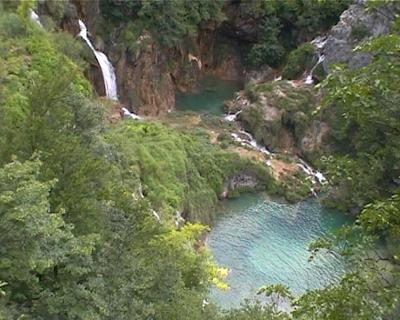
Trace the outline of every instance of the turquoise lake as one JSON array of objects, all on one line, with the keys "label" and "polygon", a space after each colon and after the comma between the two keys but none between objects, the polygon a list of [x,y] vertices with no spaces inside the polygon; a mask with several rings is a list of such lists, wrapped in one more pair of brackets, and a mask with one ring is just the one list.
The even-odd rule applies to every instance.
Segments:
[{"label": "turquoise lake", "polygon": [[223,308],[229,308],[237,306],[245,299],[253,299],[259,287],[266,284],[281,283],[290,287],[295,294],[303,293],[308,289],[319,288],[338,280],[343,273],[345,268],[343,261],[336,257],[321,255],[313,262],[308,262],[309,254],[307,248],[309,243],[320,236],[333,231],[350,220],[336,211],[322,207],[315,198],[296,204],[281,203],[270,199],[264,194],[242,195],[235,200],[229,200],[224,203],[224,209],[219,214],[207,240],[207,244],[219,265],[229,268],[230,272],[226,280],[230,287],[229,291],[223,291],[215,288],[211,289],[211,299]]},{"label": "turquoise lake", "polygon": [[211,76],[208,76],[200,81],[198,89],[196,92],[192,92],[185,94],[177,94],[176,99],[176,109],[182,111],[195,111],[203,113],[208,113],[216,115],[223,115],[223,104],[225,100],[231,99],[234,97],[234,93],[238,91],[242,88],[242,84],[239,82],[222,80]]}]

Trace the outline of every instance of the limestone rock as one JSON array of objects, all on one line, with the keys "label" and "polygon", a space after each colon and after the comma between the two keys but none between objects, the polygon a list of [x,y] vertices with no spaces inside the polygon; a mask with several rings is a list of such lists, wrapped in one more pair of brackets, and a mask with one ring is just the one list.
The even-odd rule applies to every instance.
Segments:
[{"label": "limestone rock", "polygon": [[241,189],[255,189],[259,184],[260,183],[256,177],[250,173],[242,172],[236,174],[229,179],[225,185],[224,189],[220,196],[220,198],[226,198],[230,195],[229,194],[236,190]]},{"label": "limestone rock", "polygon": [[133,111],[140,115],[156,116],[161,113],[165,113],[174,108],[175,104],[175,87],[171,76],[166,69],[165,57],[159,50],[156,45],[152,40],[150,35],[145,33],[137,40],[143,45],[135,52],[124,52],[119,58],[116,67],[117,77],[123,103],[130,106]]},{"label": "limestone rock", "polygon": [[365,53],[354,52],[353,49],[364,39],[368,37],[375,37],[389,33],[392,24],[396,16],[396,13],[400,12],[400,4],[394,1],[375,8],[367,8],[365,1],[359,0],[343,12],[337,25],[332,28],[328,34],[326,42],[322,50],[325,57],[323,64],[325,71],[329,72],[329,66],[336,63],[347,63],[350,67],[355,68],[361,67],[367,64],[370,60],[371,56]]}]

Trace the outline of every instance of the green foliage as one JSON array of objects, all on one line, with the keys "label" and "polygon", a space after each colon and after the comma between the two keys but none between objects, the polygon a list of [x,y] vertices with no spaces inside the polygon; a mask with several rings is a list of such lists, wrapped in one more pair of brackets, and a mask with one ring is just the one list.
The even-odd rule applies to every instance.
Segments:
[{"label": "green foliage", "polygon": [[261,35],[257,43],[252,46],[250,51],[247,57],[247,62],[253,66],[257,66],[266,64],[276,68],[282,61],[284,54],[284,49],[280,43],[278,37],[280,26],[279,21],[276,17],[272,17],[267,20],[265,19],[259,28],[260,30],[258,31]]},{"label": "green foliage", "polygon": [[287,320],[291,317],[285,313],[277,311],[274,307],[267,305],[263,305],[259,302],[251,304],[249,301],[247,301],[241,305],[240,308],[230,310],[226,312],[222,315],[221,320]]},{"label": "green foliage", "polygon": [[[101,133],[104,128],[104,107],[90,100],[91,90],[79,67],[62,52],[66,48],[55,41],[53,36],[29,23],[15,38],[14,28],[1,29],[0,60],[0,109],[2,116],[0,120],[0,216],[1,220],[0,279],[7,283],[0,293],[0,316],[7,318],[16,318],[23,313],[27,318],[104,319],[110,318],[129,319],[157,318],[166,310],[165,301],[174,311],[181,304],[177,297],[186,296],[194,305],[190,312],[200,315],[202,298],[211,282],[221,283],[223,273],[216,267],[205,249],[194,250],[198,245],[195,239],[204,228],[196,225],[183,227],[179,232],[167,224],[161,224],[154,218],[150,201],[131,196],[139,185],[128,164],[118,160],[117,146],[108,144]],[[3,13],[0,21],[13,21],[14,25],[23,24],[17,15]],[[144,162],[148,157],[146,148],[138,148]],[[178,175],[179,179],[186,180],[184,176]],[[174,146],[166,143],[166,149]],[[174,149],[170,149],[171,160]],[[157,181],[154,175],[153,187]],[[146,169],[151,170],[152,162]]]},{"label": "green foliage", "polygon": [[[299,142],[312,120],[312,115],[316,105],[316,96],[313,88],[301,87],[296,88],[286,81],[278,81],[276,82],[252,85],[246,88],[246,95],[255,102],[249,107],[243,110],[239,117],[246,129],[254,135],[258,142],[267,146],[272,150],[278,147],[281,142],[284,135],[291,134],[295,140]],[[267,106],[264,105],[267,100]]]},{"label": "green foliage", "polygon": [[312,44],[307,43],[300,46],[289,54],[288,61],[284,68],[282,72],[282,77],[285,79],[295,79],[307,70],[310,70],[315,62],[315,50]]},{"label": "green foliage", "polygon": [[255,42],[250,49],[247,57],[247,61],[250,65],[257,66],[261,64],[267,64],[273,67],[280,65],[289,51],[297,47],[306,33],[308,40],[327,30],[337,22],[341,13],[345,10],[350,3],[349,0],[332,1],[330,0],[314,0],[284,1],[275,0],[271,1],[262,1],[252,0],[241,2],[239,10],[244,14],[242,16],[257,20],[257,33]]},{"label": "green foliage", "polygon": [[[395,243],[400,239],[400,198],[399,194],[395,194],[388,199],[387,199],[369,204],[365,206],[359,218],[359,222],[365,233],[372,235],[379,235],[385,238],[389,239]],[[395,252],[395,259],[399,260],[400,256],[398,254],[400,253],[399,249],[395,249],[399,252]]]},{"label": "green foliage", "polygon": [[222,11],[223,1],[201,1],[175,0],[147,1],[141,1],[131,0],[127,1],[103,0],[101,4],[103,16],[113,22],[127,22],[133,18],[136,19],[134,23],[129,23],[129,30],[133,29],[132,25],[135,25],[135,31],[124,31],[124,41],[131,39],[137,34],[144,30],[150,31],[155,38],[163,45],[171,48],[186,38],[196,36],[199,28],[202,23],[211,22],[220,22],[223,18]]},{"label": "green foliage", "polygon": [[106,136],[107,141],[117,146],[122,161],[126,163],[125,167],[130,169],[125,173],[135,176],[137,180],[142,182],[143,192],[153,205],[155,210],[165,212],[167,218],[175,215],[175,211],[183,212],[192,220],[207,222],[211,221],[211,214],[223,189],[224,182],[235,173],[245,170],[251,172],[263,183],[269,178],[265,170],[247,160],[242,159],[238,156],[224,151],[217,146],[209,144],[207,136],[181,134],[158,124],[125,122],[124,125],[118,126]]},{"label": "green foliage", "polygon": [[[399,293],[399,276],[393,265],[399,261],[400,215],[400,198],[395,190],[399,175],[398,108],[399,38],[393,35],[380,38],[364,45],[363,49],[375,54],[373,62],[362,69],[340,71],[329,78],[326,87],[329,94],[327,111],[333,120],[332,142],[336,156],[326,158],[333,183],[341,192],[338,200],[346,207],[366,205],[355,225],[346,227],[338,236],[318,240],[312,244],[313,256],[318,252],[346,254],[353,269],[338,284],[308,292],[294,301],[294,309],[291,315],[277,311],[273,305],[249,304],[220,314],[212,304],[202,306],[211,283],[221,286],[225,271],[217,267],[199,240],[207,230],[204,226],[188,223],[177,229],[172,222],[177,210],[181,211],[191,220],[208,221],[226,181],[238,172],[254,175],[264,186],[270,177],[265,168],[210,144],[207,135],[202,132],[184,134],[157,123],[137,123],[125,121],[108,127],[104,121],[105,108],[92,100],[90,84],[83,78],[77,42],[65,35],[58,39],[30,22],[26,15],[30,1],[19,6],[20,14],[0,12],[0,318],[65,319],[208,319],[213,320],[282,319],[395,319]],[[154,26],[153,32],[167,29],[166,46],[181,38],[194,35],[202,22],[219,19],[221,3],[158,2],[142,3],[113,1],[113,5],[130,10],[130,16],[138,15]],[[281,88],[286,94],[278,99],[274,94],[276,88],[270,84],[247,88],[255,100],[262,94],[276,100],[284,112],[280,120],[299,137],[310,117],[313,95],[310,91],[299,91],[291,87]],[[301,3],[305,8],[297,23],[316,27],[307,13],[309,2],[256,2],[253,7],[272,13],[285,7],[285,19],[278,20],[286,26]],[[262,110],[258,106],[248,108],[247,121],[260,130],[265,126]],[[283,285],[269,285],[260,290],[271,297],[291,298],[290,292]],[[338,9],[329,1],[311,2],[318,8],[330,8],[328,14]],[[385,255],[376,245],[377,240],[386,245]],[[261,60],[270,54],[259,46]],[[166,13],[174,18],[169,21],[160,21]],[[154,218],[154,209],[158,211],[161,221]],[[267,60],[271,62],[277,56],[275,51]],[[310,187],[303,183],[300,192]],[[122,10],[111,13],[117,18]],[[257,17],[263,17],[263,12],[258,10]]]},{"label": "green foliage", "polygon": [[17,37],[24,34],[25,30],[24,26],[21,22],[20,17],[16,14],[12,13],[10,14],[1,14],[0,17],[0,32],[2,36],[13,37]]},{"label": "green foliage", "polygon": [[399,90],[396,84],[399,80],[400,74],[399,46],[400,42],[400,37],[393,35],[380,37],[365,44],[359,50],[373,52],[374,56],[373,61],[368,65],[362,68],[353,70],[343,70],[338,68],[333,74],[329,76],[326,85],[328,92],[325,115],[333,128],[331,132],[331,141],[334,148],[334,160],[330,157],[329,168],[332,173],[334,183],[341,191],[336,195],[347,208],[354,207],[360,208],[367,203],[387,194],[396,186],[392,183],[400,176],[399,158],[400,154],[400,146],[398,137],[400,130],[398,119],[400,115],[399,103]]},{"label": "green foliage", "polygon": [[[363,277],[358,273],[348,273],[341,281],[339,285],[334,286],[330,286],[324,289],[311,291],[302,296],[296,303],[296,308],[293,314],[296,319],[318,319],[325,320],[348,319],[372,320],[385,318],[392,315],[392,312],[396,304],[398,289],[391,290],[380,283],[380,279]],[[371,288],[378,291],[378,295],[371,292]]]},{"label": "green foliage", "polygon": [[51,17],[54,22],[58,25],[60,24],[65,12],[65,6],[67,2],[66,0],[46,0],[45,3],[46,8],[48,13]]},{"label": "green foliage", "polygon": [[264,286],[259,289],[257,294],[264,294],[268,297],[272,297],[270,296],[275,295],[280,299],[293,299],[293,296],[288,287],[284,285],[280,284],[272,284],[274,285],[270,285]]},{"label": "green foliage", "polygon": [[[313,252],[312,259],[317,253],[334,254],[340,254],[348,260],[348,264],[351,268],[338,284],[333,284],[325,288],[318,290],[309,291],[294,302],[295,309],[293,314],[296,319],[310,319],[316,314],[320,315],[320,319],[341,319],[348,317],[359,319],[395,319],[397,314],[399,287],[399,275],[396,264],[398,260],[398,241],[400,234],[398,233],[397,208],[391,211],[391,230],[395,231],[392,238],[387,238],[395,247],[396,251],[388,251],[382,247],[381,243],[377,242],[379,235],[385,235],[378,229],[388,227],[384,217],[388,217],[387,213],[391,210],[394,199],[391,199],[386,207],[383,201],[370,206],[364,210],[353,225],[345,226],[334,235],[314,241],[310,247]],[[376,230],[372,224],[376,222],[378,224]]]},{"label": "green foliage", "polygon": [[[75,237],[72,232],[73,226],[65,223],[60,212],[51,212],[49,198],[49,193],[55,182],[42,182],[38,181],[42,164],[36,160],[23,163],[13,162],[0,169],[0,201],[1,233],[2,245],[0,251],[0,278],[8,280],[9,284],[6,288],[11,299],[17,303],[23,305],[36,299],[39,296],[43,297],[32,306],[33,310],[39,310],[52,301],[56,304],[55,300],[72,286],[78,288],[76,282],[79,278],[87,273],[97,237],[93,235]],[[64,304],[57,304],[58,311],[70,314],[69,307]],[[64,287],[61,291],[56,288],[59,286]],[[57,281],[58,286],[52,287]]]},{"label": "green foliage", "polygon": [[17,12],[22,22],[23,20],[24,24],[27,24],[30,18],[30,10],[34,8],[36,0],[26,0],[24,1],[20,1],[17,8]]}]

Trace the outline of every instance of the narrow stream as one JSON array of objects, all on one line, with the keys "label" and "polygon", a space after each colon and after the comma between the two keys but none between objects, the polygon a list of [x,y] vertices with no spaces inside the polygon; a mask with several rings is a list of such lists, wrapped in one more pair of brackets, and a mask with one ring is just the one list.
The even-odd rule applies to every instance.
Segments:
[{"label": "narrow stream", "polygon": [[226,280],[231,290],[224,291],[213,288],[211,292],[211,299],[224,309],[237,306],[245,299],[254,299],[258,288],[266,284],[282,283],[290,287],[295,294],[300,294],[309,289],[320,288],[332,282],[337,281],[344,271],[344,263],[339,258],[331,256],[321,256],[312,262],[308,262],[309,254],[307,248],[310,241],[335,230],[349,220],[343,215],[335,211],[324,208],[314,198],[294,205],[273,201],[263,194],[249,194],[241,196],[237,199],[226,201],[223,211],[219,214],[207,240],[207,244],[219,265],[229,268],[230,272]]}]

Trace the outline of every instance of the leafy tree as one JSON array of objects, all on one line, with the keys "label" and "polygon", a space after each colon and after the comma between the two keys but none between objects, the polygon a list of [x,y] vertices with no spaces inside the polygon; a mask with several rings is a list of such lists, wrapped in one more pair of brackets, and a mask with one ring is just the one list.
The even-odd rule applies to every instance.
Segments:
[{"label": "leafy tree", "polygon": [[[175,0],[147,1],[141,1],[131,0],[127,1],[103,0],[101,4],[103,15],[112,21],[120,23],[122,21],[128,22],[135,18],[135,24],[141,28],[150,31],[155,38],[163,45],[169,47],[173,47],[185,39],[196,36],[198,31],[202,24],[209,22],[221,22],[223,18],[222,9],[223,5],[223,1],[212,1],[208,0],[202,1]],[[127,25],[132,31],[132,26]]]},{"label": "leafy tree", "polygon": [[[13,162],[0,169],[0,210],[1,222],[0,277],[9,283],[5,288],[9,295],[10,299],[21,306],[30,305],[31,311],[42,313],[41,309],[51,301],[52,308],[57,308],[58,313],[72,314],[73,310],[65,299],[72,285],[74,288],[75,302],[83,307],[84,301],[79,302],[79,298],[83,299],[84,289],[79,287],[77,280],[86,274],[91,262],[90,254],[94,249],[96,239],[95,235],[76,237],[72,234],[73,226],[65,223],[62,217],[62,212],[50,212],[49,193],[55,182],[42,182],[38,179],[42,165],[38,160],[23,162]],[[51,313],[51,307],[46,311]]]},{"label": "leafy tree", "polygon": [[328,108],[326,114],[327,119],[331,122],[333,128],[331,136],[336,161],[330,158],[330,169],[332,173],[333,181],[342,191],[338,197],[343,200],[347,208],[354,206],[360,208],[367,203],[387,194],[396,187],[396,181],[400,174],[399,160],[400,154],[400,146],[398,137],[400,128],[397,120],[400,116],[399,101],[399,90],[396,84],[400,76],[399,50],[400,37],[396,35],[387,35],[368,42],[358,49],[373,55],[373,59],[369,65],[359,69],[344,69],[339,68],[329,77],[325,87],[328,91],[327,100]]},{"label": "leafy tree", "polygon": [[282,77],[286,79],[295,79],[300,76],[304,72],[307,70],[310,70],[315,62],[315,50],[312,44],[307,43],[300,46],[296,49],[290,52],[287,63],[284,68],[282,72]]},{"label": "leafy tree", "polygon": [[247,62],[251,65],[256,66],[264,64],[276,67],[284,62],[285,58],[289,52],[305,41],[309,41],[319,34],[326,31],[338,21],[340,15],[347,7],[351,2],[347,0],[334,1],[328,0],[307,0],[285,1],[274,0],[270,1],[253,1],[241,1],[239,9],[243,16],[257,21],[257,32],[255,41],[251,45],[246,56]]},{"label": "leafy tree", "polygon": [[252,303],[247,301],[241,305],[240,308],[230,310],[224,313],[221,317],[221,319],[226,320],[286,320],[290,319],[289,315],[276,311],[273,307],[259,303],[260,302]]}]

